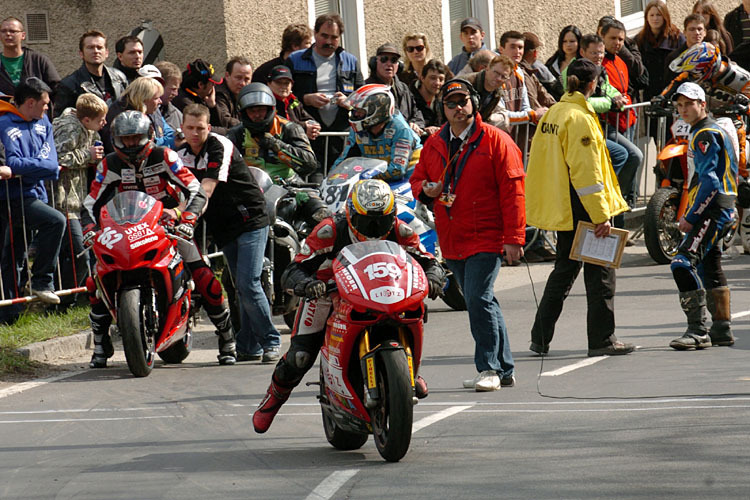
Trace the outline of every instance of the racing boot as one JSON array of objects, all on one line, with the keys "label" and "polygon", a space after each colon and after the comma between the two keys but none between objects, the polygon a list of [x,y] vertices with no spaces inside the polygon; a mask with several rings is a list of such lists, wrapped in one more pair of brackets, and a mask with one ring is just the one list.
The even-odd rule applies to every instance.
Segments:
[{"label": "racing boot", "polygon": [[679,293],[680,304],[686,315],[688,324],[686,332],[680,337],[671,341],[669,346],[677,350],[703,349],[711,346],[711,340],[706,326],[707,318],[706,295],[706,290],[702,288],[700,289]]},{"label": "racing boot", "polygon": [[712,318],[712,324],[709,331],[712,345],[717,346],[729,346],[733,345],[735,340],[731,328],[730,290],[727,286],[723,286],[707,290],[707,306]]},{"label": "racing boot", "polygon": [[414,380],[415,388],[415,395],[418,399],[422,399],[426,398],[429,394],[429,390],[427,384],[425,380],[421,375],[417,375]]},{"label": "racing boot", "polygon": [[268,430],[281,407],[288,399],[293,388],[284,387],[279,384],[274,376],[271,383],[268,388],[266,395],[259,405],[252,418],[253,426],[257,433],[264,433]]},{"label": "racing boot", "polygon": [[111,322],[111,317],[108,312],[101,314],[96,313],[92,310],[89,314],[94,341],[94,351],[89,366],[91,368],[107,368],[107,359],[114,355],[114,349],[111,338],[109,334],[109,329]]},{"label": "racing boot", "polygon": [[209,318],[217,329],[215,333],[218,337],[218,347],[219,353],[217,357],[220,365],[234,365],[236,362],[236,347],[235,338],[230,316],[230,313],[225,300],[222,304],[222,311],[215,315],[209,314]]}]

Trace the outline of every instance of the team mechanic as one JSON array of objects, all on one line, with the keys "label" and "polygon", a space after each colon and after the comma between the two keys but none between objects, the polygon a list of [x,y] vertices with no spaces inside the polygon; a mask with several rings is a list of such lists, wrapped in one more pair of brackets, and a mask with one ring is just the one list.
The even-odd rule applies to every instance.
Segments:
[{"label": "team mechanic", "polygon": [[[206,207],[207,197],[198,180],[181,162],[176,152],[164,147],[156,147],[151,138],[151,122],[143,113],[136,111],[125,111],[114,119],[111,129],[114,152],[107,155],[97,167],[97,172],[81,214],[85,246],[91,246],[96,235],[101,208],[119,192],[134,190],[145,192],[164,203],[164,216],[176,221],[178,234],[191,241],[195,223]],[[217,329],[219,349],[218,359],[220,364],[234,364],[236,360],[234,335],[231,324],[229,310],[223,297],[222,288],[212,271],[204,262],[195,243],[178,240],[178,249],[191,272],[194,283],[209,317]],[[112,319],[104,303],[95,297],[95,281],[89,276],[87,283],[92,307],[90,317],[95,345],[95,349],[90,364],[90,368],[105,368],[108,360],[114,352],[108,330]],[[180,195],[182,191],[186,199],[184,211],[179,211]]]},{"label": "team mechanic", "polygon": [[[263,433],[267,431],[280,408],[314,363],[323,341],[326,322],[332,310],[332,299],[325,295],[327,282],[333,278],[332,261],[342,248],[354,242],[381,239],[396,242],[414,257],[424,270],[429,283],[429,297],[436,298],[442,290],[445,277],[444,271],[433,255],[427,252],[421,244],[419,237],[408,225],[396,217],[397,210],[393,193],[389,186],[381,180],[369,179],[356,184],[347,202],[345,212],[326,218],[315,227],[292,264],[285,271],[281,281],[284,287],[306,297],[298,310],[291,336],[290,348],[279,361],[274,371],[267,393],[253,416],[253,424],[256,432]],[[418,376],[414,379],[417,398],[427,397],[427,384]]]},{"label": "team mechanic", "polygon": [[348,98],[348,104],[351,108],[349,114],[350,131],[341,154],[333,164],[333,169],[346,158],[360,156],[388,161],[387,171],[376,177],[388,181],[396,181],[409,176],[419,159],[422,146],[418,135],[414,132],[401,113],[395,110],[395,101],[387,86],[380,84],[369,84],[360,88]]}]

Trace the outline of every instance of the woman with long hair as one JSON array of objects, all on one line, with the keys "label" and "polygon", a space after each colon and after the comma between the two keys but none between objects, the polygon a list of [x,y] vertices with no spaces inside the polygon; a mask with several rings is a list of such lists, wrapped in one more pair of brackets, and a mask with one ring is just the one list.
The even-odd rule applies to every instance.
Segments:
[{"label": "woman with long hair", "polygon": [[665,62],[670,53],[685,42],[685,38],[677,26],[672,23],[670,14],[666,4],[661,0],[652,0],[646,6],[644,13],[645,22],[643,27],[636,37],[636,41],[649,75],[649,85],[644,91],[644,100],[649,100],[654,96],[660,94],[668,84]]},{"label": "woman with long hair", "polygon": [[708,30],[713,29],[719,32],[726,48],[726,53],[722,55],[730,55],[734,49],[733,39],[729,32],[725,28],[716,8],[710,0],[697,0],[693,7],[692,13],[700,14],[706,19],[707,23],[705,27]]},{"label": "woman with long hair", "polygon": [[551,93],[558,101],[563,93],[563,85],[560,79],[565,68],[577,57],[582,36],[580,29],[573,25],[568,25],[563,28],[560,33],[558,39],[558,47],[556,51],[545,63],[557,80],[558,80]]},{"label": "woman with long hair", "polygon": [[424,66],[431,58],[431,54],[425,33],[409,33],[403,37],[402,47],[404,54],[404,67],[402,71],[398,76],[400,80],[408,85],[417,80],[418,80]]}]

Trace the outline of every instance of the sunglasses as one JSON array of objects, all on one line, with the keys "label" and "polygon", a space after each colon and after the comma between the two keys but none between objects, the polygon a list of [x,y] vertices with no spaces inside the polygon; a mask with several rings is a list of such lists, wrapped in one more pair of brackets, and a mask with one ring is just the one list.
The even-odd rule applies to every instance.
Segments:
[{"label": "sunglasses", "polygon": [[458,107],[464,108],[467,104],[468,104],[469,100],[468,98],[464,98],[463,100],[457,100],[445,101],[444,104],[448,109],[454,109]]},{"label": "sunglasses", "polygon": [[413,51],[422,52],[425,48],[425,46],[423,45],[419,45],[421,46],[408,46],[406,47],[406,51],[410,53],[415,52]]},{"label": "sunglasses", "polygon": [[384,64],[389,62],[393,64],[397,63],[399,59],[399,56],[393,55],[389,56],[385,55],[381,55],[379,58],[379,61]]}]

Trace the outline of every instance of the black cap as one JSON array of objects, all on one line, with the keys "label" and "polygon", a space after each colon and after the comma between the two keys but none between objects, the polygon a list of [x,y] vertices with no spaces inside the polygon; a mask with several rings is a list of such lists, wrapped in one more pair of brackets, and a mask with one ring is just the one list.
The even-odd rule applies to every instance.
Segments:
[{"label": "black cap", "polygon": [[460,31],[467,27],[471,27],[479,31],[484,31],[480,21],[475,18],[471,17],[463,20],[460,25]]},{"label": "black cap", "polygon": [[383,54],[392,54],[396,55],[400,57],[401,55],[398,50],[398,49],[394,44],[390,43],[386,43],[377,48],[376,52],[376,56]]},{"label": "black cap", "polygon": [[269,74],[268,81],[272,81],[284,78],[294,81],[291,71],[288,66],[282,65],[274,66]]},{"label": "black cap", "polygon": [[445,83],[441,89],[442,93],[442,100],[445,101],[449,97],[456,94],[460,94],[468,96],[471,95],[471,91],[466,81],[459,79],[455,79]]},{"label": "black cap", "polygon": [[214,74],[214,67],[202,59],[196,59],[196,60],[188,64],[186,71],[183,74],[183,80],[186,80],[198,83],[199,82],[206,83],[210,81],[211,82],[218,85],[223,82],[223,78],[217,79],[219,80],[213,78]]},{"label": "black cap", "polygon": [[589,60],[585,58],[577,58],[567,67],[567,75],[569,76],[573,75],[577,77],[580,82],[590,82],[597,79],[601,71],[601,67]]}]

